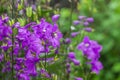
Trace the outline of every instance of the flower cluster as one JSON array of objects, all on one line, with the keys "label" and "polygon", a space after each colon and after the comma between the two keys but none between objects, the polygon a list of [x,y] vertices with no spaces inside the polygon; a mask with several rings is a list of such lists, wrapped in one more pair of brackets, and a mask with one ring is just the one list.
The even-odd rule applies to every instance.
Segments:
[{"label": "flower cluster", "polygon": [[84,56],[86,56],[86,58],[91,62],[87,62],[92,65],[91,66],[92,72],[96,73],[97,75],[102,68],[103,68],[102,64],[99,60],[100,56],[100,53],[102,49],[102,46],[97,43],[96,41],[92,40],[90,40],[88,36],[85,36],[83,40],[78,46],[77,48],[79,48],[77,49],[82,51]]},{"label": "flower cluster", "polygon": [[78,16],[78,20],[74,20],[73,23],[75,26],[78,25],[83,25],[84,27],[82,30],[89,32],[92,32],[93,30],[90,26],[89,28],[90,23],[93,23],[94,21],[95,20],[91,17],[82,16]]},{"label": "flower cluster", "polygon": [[87,26],[91,23],[95,21],[94,20],[92,17],[88,17],[88,18],[85,16],[79,16],[77,21],[76,19],[73,23],[75,25],[81,24],[85,26]]},{"label": "flower cluster", "polygon": [[[24,26],[20,26],[20,24],[18,22],[13,25],[12,28],[17,30],[17,34],[13,36],[11,27],[6,24],[7,21],[5,17],[5,19],[0,18],[0,41],[3,43],[0,46],[0,50],[6,50],[6,51],[11,48],[12,45],[13,47],[13,51],[10,52],[9,56],[11,56],[12,52],[13,52],[14,60],[14,68],[16,75],[15,77],[19,80],[30,80],[30,76],[36,76],[41,73],[40,72],[38,73],[36,65],[40,63],[41,59],[43,61],[40,57],[42,55],[47,54],[45,53],[50,53],[51,50],[58,50],[58,49],[60,46],[60,39],[62,38],[62,34],[59,29],[57,23],[56,23],[59,18],[59,16],[54,15],[52,18],[54,24],[49,23],[44,20],[46,19],[41,19],[39,24],[38,24],[34,22],[28,24]],[[11,67],[12,61],[9,62],[10,58],[9,59],[5,65],[8,65],[3,68],[2,72],[10,71],[11,69]],[[4,56],[2,52],[0,55],[0,61],[3,61]],[[12,37],[14,40],[13,46],[12,43]],[[42,70],[42,72],[46,72],[44,71]]]},{"label": "flower cluster", "polygon": [[[7,25],[9,18],[7,17],[4,18],[0,17],[0,62],[1,62],[5,63],[3,68],[1,72],[5,73],[7,72],[11,72],[12,69],[13,74],[15,74],[14,78],[18,80],[31,80],[31,77],[35,77],[39,75],[46,78],[52,78],[52,74],[49,73],[49,70],[47,73],[46,64],[46,63],[53,64],[54,64],[54,57],[46,57],[52,53],[55,53],[55,55],[59,53],[60,43],[61,38],[63,37],[61,32],[58,27],[57,22],[58,18],[59,20],[60,15],[54,15],[52,18],[52,24],[48,22],[43,18],[41,19],[39,23],[33,22],[29,23],[24,26],[20,26],[20,24],[21,23],[17,22],[11,26]],[[88,36],[85,36],[83,40],[78,46],[77,48],[82,51],[84,56],[86,57],[88,61],[86,65],[91,65],[91,69],[94,73],[98,74],[99,72],[103,67],[101,62],[99,60],[100,56],[99,52],[100,53],[102,49],[102,46],[97,43],[96,41],[92,40],[90,40]],[[71,70],[70,62],[71,64],[72,62],[75,66],[79,66],[80,65],[80,61],[76,59],[75,53],[68,50],[67,58],[65,59],[66,63],[66,71],[68,75],[70,74]],[[75,25],[80,24],[87,26],[95,20],[92,18],[88,18],[84,16],[79,16],[79,20],[75,21],[74,22]],[[65,44],[67,47],[66,49],[70,48],[70,44],[72,43],[72,38],[81,33],[79,32],[72,32],[70,38],[63,39]],[[87,27],[81,30],[87,30],[85,31],[91,32],[91,28]],[[75,80],[81,80],[83,79],[79,77],[75,77]]]},{"label": "flower cluster", "polygon": [[75,53],[73,52],[69,52],[68,55],[68,59],[66,65],[68,75],[71,71],[70,62],[72,62],[75,66],[79,66],[80,65],[80,61],[76,59]]}]

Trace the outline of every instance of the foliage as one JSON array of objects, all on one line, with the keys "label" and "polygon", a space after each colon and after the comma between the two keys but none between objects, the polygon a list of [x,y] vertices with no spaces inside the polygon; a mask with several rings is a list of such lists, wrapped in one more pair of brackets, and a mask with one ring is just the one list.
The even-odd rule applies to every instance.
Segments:
[{"label": "foliage", "polygon": [[[81,25],[76,25],[78,26],[73,25],[73,21],[76,20],[77,20],[78,16],[81,15],[92,17],[94,18],[94,24],[90,24],[90,26],[93,30],[93,32],[86,32],[82,31],[81,33],[84,34],[81,36],[79,35],[74,38],[72,38],[72,41],[70,45],[69,45],[71,50],[69,51],[72,51],[76,53],[76,58],[81,61],[81,64],[84,60],[82,56],[82,52],[81,52],[74,48],[77,44],[77,43],[82,41],[84,35],[89,35],[91,39],[98,41],[103,47],[100,60],[103,63],[104,67],[102,71],[101,71],[99,75],[92,74],[91,76],[91,80],[120,80],[120,58],[119,60],[120,55],[119,52],[120,54],[119,46],[120,48],[119,42],[120,44],[120,39],[119,34],[120,34],[119,30],[120,14],[120,1],[118,0],[74,0],[70,0],[70,1],[77,1],[77,3],[76,7],[72,7],[74,6],[76,6],[67,0],[60,2],[58,3],[65,3],[65,1],[68,1],[70,4],[70,6],[68,7],[56,7],[58,4],[58,6],[62,4],[59,4],[53,3],[57,5],[55,6],[51,6],[47,5],[50,4],[50,1],[55,1],[53,0],[44,0],[38,1],[40,0],[35,0],[36,3],[34,4],[32,1],[32,0],[28,3],[29,5],[27,6],[22,3],[24,2],[20,2],[18,5],[18,9],[16,10],[15,8],[14,18],[18,20],[16,20],[10,19],[9,25],[10,24],[11,25],[15,23],[16,21],[20,22],[20,25],[23,26],[32,21],[39,23],[39,19],[43,17],[46,18],[47,21],[52,22],[51,17],[51,15],[56,14],[60,14],[60,18],[58,22],[59,27],[64,36],[63,37],[65,38],[70,37],[71,32],[76,32],[80,29],[85,28]],[[64,63],[65,58],[63,57],[58,57],[62,54],[61,53],[66,53],[67,51],[64,52],[62,48],[60,50],[61,52],[60,55],[56,56],[57,55],[51,55],[58,58],[62,61],[57,60],[54,65],[49,65],[47,68],[48,72],[52,72],[52,71],[57,74],[58,74],[65,71],[63,70],[65,66],[60,66],[58,65]],[[0,14],[5,16],[6,12],[8,16],[12,17],[11,14],[12,5],[10,4],[13,2],[5,0],[1,0],[0,3]],[[81,66],[74,66],[72,63],[72,72],[70,75],[72,80],[74,79],[74,75],[79,76],[79,75],[83,76],[85,75],[81,72],[79,72],[83,69],[79,68]],[[32,5],[31,3],[32,3],[37,7],[34,9],[32,9]],[[62,45],[61,46],[61,47],[66,48],[66,46]],[[70,28],[75,28],[74,30],[70,30]],[[39,77],[35,79],[38,80],[39,80],[40,77]],[[4,73],[3,75],[0,74],[0,76],[1,76],[5,75]],[[56,76],[57,75],[54,75],[54,79]],[[6,5],[10,5],[8,6],[6,8]],[[9,76],[11,75],[7,74],[6,75],[8,75]],[[17,4],[16,1],[15,4]],[[26,10],[26,12],[23,11]],[[61,79],[64,80],[64,78]],[[59,67],[54,67],[57,66]],[[61,70],[56,70],[59,69]]]}]

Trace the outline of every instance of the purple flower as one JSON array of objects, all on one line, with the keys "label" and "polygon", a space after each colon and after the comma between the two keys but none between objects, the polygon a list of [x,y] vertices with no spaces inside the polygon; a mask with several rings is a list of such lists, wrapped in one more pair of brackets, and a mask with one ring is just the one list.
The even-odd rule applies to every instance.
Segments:
[{"label": "purple flower", "polygon": [[36,5],[33,4],[32,7],[33,10],[36,10]]},{"label": "purple flower", "polygon": [[72,59],[72,63],[73,61],[74,65],[78,66],[76,65],[80,65],[80,61],[75,59]]},{"label": "purple flower", "polygon": [[88,36],[85,36],[83,40],[78,46],[78,48],[77,46],[78,50],[81,50],[86,57],[91,60],[98,60],[100,56],[99,52],[102,50],[102,46],[97,43],[96,41],[92,40],[90,40]]},{"label": "purple flower", "polygon": [[14,25],[15,28],[20,28],[20,23],[18,22],[17,21]]},{"label": "purple flower", "polygon": [[55,48],[60,46],[60,40],[62,37],[62,36],[61,32],[60,32],[57,24],[55,24],[53,25],[45,21],[45,19],[41,19],[41,23],[35,26],[33,26],[34,33],[38,35],[40,39],[44,41],[45,44],[44,45],[48,47],[51,46],[53,46]]},{"label": "purple flower", "polygon": [[22,73],[16,77],[18,77],[18,80],[30,80],[30,76],[29,75],[25,73]]},{"label": "purple flower", "polygon": [[81,20],[82,20],[86,18],[86,16],[80,16],[78,17],[80,21]]},{"label": "purple flower", "polygon": [[76,20],[72,22],[74,23],[72,24],[76,25],[80,24],[80,21]]},{"label": "purple flower", "polygon": [[94,20],[92,17],[90,17],[86,19],[86,21],[91,23],[95,21]]},{"label": "purple flower", "polygon": [[84,26],[88,26],[89,24],[87,21],[83,23]]},{"label": "purple flower", "polygon": [[71,68],[69,68],[71,67],[67,68],[67,73],[70,73],[71,72]]},{"label": "purple flower", "polygon": [[59,47],[60,45],[60,40],[62,37],[62,35],[58,28],[57,24],[53,24],[55,25],[53,26],[51,35],[50,42],[51,42],[53,47]]},{"label": "purple flower", "polygon": [[79,33],[80,32],[72,32],[71,35],[73,37],[77,36]]},{"label": "purple flower", "polygon": [[52,16],[52,20],[55,24],[56,23],[60,16],[61,15],[57,14]]},{"label": "purple flower", "polygon": [[99,72],[102,68],[103,70],[103,66],[101,62],[99,61],[93,61],[91,62],[92,68],[92,72],[97,73],[95,74],[99,74]]},{"label": "purple flower", "polygon": [[68,63],[66,63],[66,67],[69,68],[70,66],[70,64]]},{"label": "purple flower", "polygon": [[65,41],[66,44],[70,44],[71,43],[71,39],[70,38],[66,38]]},{"label": "purple flower", "polygon": [[88,27],[83,29],[88,32],[92,32],[92,28]]},{"label": "purple flower", "polygon": [[70,59],[75,59],[76,57],[75,58],[75,53],[73,52],[69,52],[68,57]]},{"label": "purple flower", "polygon": [[2,23],[4,24],[0,24],[0,41],[1,41],[5,38],[9,38],[12,33],[12,31],[11,27],[7,26],[3,21]]},{"label": "purple flower", "polygon": [[92,72],[96,73],[97,75],[99,72],[103,67],[101,62],[99,61],[98,61],[100,57],[100,56],[99,52],[100,53],[102,49],[102,46],[97,43],[96,41],[92,40],[90,40],[88,36],[85,36],[83,40],[78,46],[79,47],[77,47],[79,51],[80,49],[83,53],[85,57],[86,56],[89,61],[90,59],[91,69],[92,67]]},{"label": "purple flower", "polygon": [[24,71],[24,72],[33,76],[36,76],[37,75],[36,64],[38,61],[35,57],[34,59],[26,59],[24,63],[25,66]]},{"label": "purple flower", "polygon": [[17,77],[21,80],[21,79],[28,80],[30,79],[30,76],[37,76],[36,63],[40,61],[39,60],[38,58],[16,58],[16,64],[14,65],[14,69],[15,69],[17,73],[16,72],[16,77]]}]

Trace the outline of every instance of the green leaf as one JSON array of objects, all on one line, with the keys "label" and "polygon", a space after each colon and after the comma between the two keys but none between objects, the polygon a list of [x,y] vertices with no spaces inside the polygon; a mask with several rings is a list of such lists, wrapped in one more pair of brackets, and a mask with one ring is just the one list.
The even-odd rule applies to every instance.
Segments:
[{"label": "green leaf", "polygon": [[115,63],[112,68],[113,72],[120,72],[120,63]]},{"label": "green leaf", "polygon": [[32,15],[32,7],[27,7],[26,10],[26,15],[29,17],[33,16]]}]

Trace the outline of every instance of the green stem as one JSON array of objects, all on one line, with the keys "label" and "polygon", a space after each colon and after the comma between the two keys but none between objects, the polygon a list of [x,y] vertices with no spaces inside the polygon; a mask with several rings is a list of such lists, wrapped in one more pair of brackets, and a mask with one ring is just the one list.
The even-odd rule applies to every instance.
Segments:
[{"label": "green stem", "polygon": [[[14,29],[12,25],[12,58],[11,56],[12,60],[12,76],[11,80],[14,80],[14,67],[13,69],[14,61],[14,54],[13,56],[14,50],[14,36],[13,32],[14,34],[13,29]],[[14,4],[14,0],[12,0],[12,20],[14,17],[14,8],[15,8]]]},{"label": "green stem", "polygon": [[74,1],[72,0],[71,1],[71,6],[70,19],[70,25],[69,32],[71,35],[71,29],[72,21],[73,9],[74,11],[73,6]]}]

